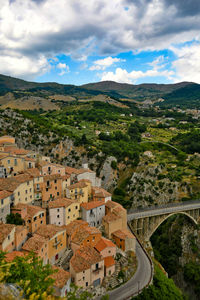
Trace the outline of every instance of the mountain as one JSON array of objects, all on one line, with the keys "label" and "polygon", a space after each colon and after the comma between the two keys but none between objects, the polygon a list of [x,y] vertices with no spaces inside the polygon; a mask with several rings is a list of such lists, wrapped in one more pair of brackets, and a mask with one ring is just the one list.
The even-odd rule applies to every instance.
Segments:
[{"label": "mountain", "polygon": [[[69,96],[76,100],[84,99],[89,100],[102,94],[102,99],[108,97],[112,99],[118,100],[122,99],[142,101],[151,99],[152,100],[156,100],[161,97],[165,100],[157,105],[171,107],[177,105],[184,107],[200,107],[200,85],[192,82],[183,82],[175,84],[143,84],[135,85],[110,81],[106,81],[86,84],[81,86],[70,85],[66,84],[60,84],[53,82],[42,83],[30,82],[4,75],[0,75],[0,96],[4,96],[0,103],[5,105],[11,96],[10,93],[12,94],[14,100],[23,98],[23,102],[30,97],[39,97],[47,99],[51,98],[51,102],[53,98],[57,101],[64,98],[61,96]],[[9,93],[9,97],[5,96]]]}]

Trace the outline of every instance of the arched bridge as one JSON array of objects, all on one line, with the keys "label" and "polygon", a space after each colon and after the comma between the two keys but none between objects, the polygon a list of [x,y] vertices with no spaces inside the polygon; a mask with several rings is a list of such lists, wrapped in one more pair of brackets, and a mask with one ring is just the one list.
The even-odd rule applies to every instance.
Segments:
[{"label": "arched bridge", "polygon": [[200,223],[200,200],[196,201],[187,201],[185,202],[168,204],[160,206],[153,206],[142,209],[129,210],[128,213],[127,220],[133,231],[136,235],[141,241],[149,241],[150,237],[155,231],[166,219],[175,214],[182,214],[186,215],[196,224]]}]

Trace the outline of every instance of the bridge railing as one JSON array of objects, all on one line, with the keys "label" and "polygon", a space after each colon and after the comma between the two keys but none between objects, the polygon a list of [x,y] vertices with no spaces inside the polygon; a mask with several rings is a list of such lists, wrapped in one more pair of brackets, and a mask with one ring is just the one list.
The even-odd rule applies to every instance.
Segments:
[{"label": "bridge railing", "polygon": [[179,207],[183,206],[183,207],[187,205],[198,204],[198,202],[200,206],[200,200],[190,200],[192,201],[187,201],[181,202],[171,203],[160,205],[156,205],[150,206],[143,208],[136,208],[136,209],[134,208],[127,210],[127,213],[130,214],[142,212],[154,210],[166,208],[175,207]]}]

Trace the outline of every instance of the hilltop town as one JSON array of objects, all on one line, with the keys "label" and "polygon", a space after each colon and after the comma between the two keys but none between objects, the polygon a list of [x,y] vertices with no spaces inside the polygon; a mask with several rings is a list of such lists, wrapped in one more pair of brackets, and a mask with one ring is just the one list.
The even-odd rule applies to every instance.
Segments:
[{"label": "hilltop town", "polygon": [[125,280],[119,277],[119,273],[123,274],[123,267],[126,266],[126,272],[130,278],[134,269],[132,264],[130,272],[128,265],[131,257],[135,259],[135,249],[136,241],[135,236],[127,229],[127,211],[119,203],[112,201],[112,195],[101,187],[101,179],[97,177],[95,172],[89,169],[86,163],[79,169],[50,162],[50,157],[44,156],[36,151],[18,148],[14,137],[3,135],[0,139],[0,241],[0,250],[6,252],[6,260],[10,262],[17,256],[24,256],[28,253],[33,252],[42,259],[44,265],[50,264],[59,271],[52,275],[54,281],[54,294],[63,297],[70,291],[70,283],[97,293],[95,289],[99,289],[100,294],[109,288],[113,288]]}]

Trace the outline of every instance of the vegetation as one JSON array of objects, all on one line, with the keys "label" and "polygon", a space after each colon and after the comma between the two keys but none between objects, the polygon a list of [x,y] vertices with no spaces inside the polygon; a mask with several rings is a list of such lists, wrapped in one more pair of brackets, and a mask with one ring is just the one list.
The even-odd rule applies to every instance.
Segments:
[{"label": "vegetation", "polygon": [[12,213],[6,216],[6,223],[8,224],[23,225],[24,223],[23,219],[21,218],[20,214],[16,213],[17,214],[12,214]]},{"label": "vegetation", "polygon": [[166,276],[156,263],[155,266],[155,272],[153,280],[153,285],[151,285],[147,288],[143,290],[141,294],[138,296],[131,299],[135,300],[182,300],[186,299],[182,293],[175,285],[173,280],[166,277]]}]

